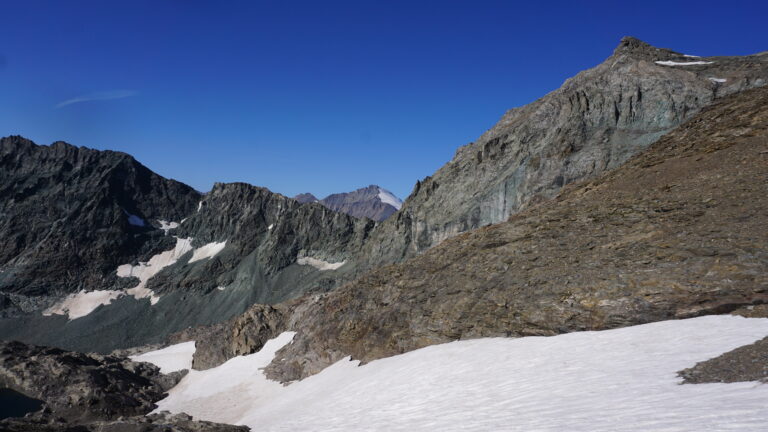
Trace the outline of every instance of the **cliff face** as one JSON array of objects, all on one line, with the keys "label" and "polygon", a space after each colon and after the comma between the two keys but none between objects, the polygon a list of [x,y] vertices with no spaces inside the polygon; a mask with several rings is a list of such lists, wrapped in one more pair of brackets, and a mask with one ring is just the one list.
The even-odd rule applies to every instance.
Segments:
[{"label": "cliff face", "polygon": [[160,224],[159,220],[179,220],[194,209],[201,194],[184,184],[164,178],[152,172],[127,154],[109,151],[99,151],[58,142],[48,146],[39,146],[21,137],[0,138],[0,298],[5,293],[12,296],[14,305],[24,307],[25,301],[43,295],[60,295],[83,289],[105,288],[115,283],[111,274],[117,266],[158,247],[152,233]]},{"label": "cliff face", "polygon": [[376,228],[360,259],[368,267],[395,262],[417,254],[459,233],[501,221],[530,205],[553,198],[564,185],[597,176],[621,164],[691,117],[718,98],[750,88],[768,84],[768,56],[693,58],[670,50],[656,48],[634,38],[624,38],[614,52],[605,62],[566,81],[561,88],[528,105],[508,111],[497,124],[474,142],[459,149],[453,159],[433,175],[417,183],[401,210]]},{"label": "cliff face", "polygon": [[551,335],[572,331],[605,329],[662,320],[728,312],[768,301],[768,221],[765,214],[768,161],[768,89],[762,88],[727,97],[659,140],[646,151],[599,178],[568,187],[557,198],[514,214],[510,220],[457,236],[404,263],[383,267],[327,294],[310,295],[270,309],[268,319],[258,318],[264,311],[255,309],[217,332],[226,335],[228,346],[206,354],[208,340],[205,331],[197,330],[199,366],[211,366],[238,351],[259,349],[259,341],[285,330],[298,331],[294,341],[278,353],[267,374],[284,382],[309,376],[348,355],[366,362],[438,343],[467,338],[497,336]]}]

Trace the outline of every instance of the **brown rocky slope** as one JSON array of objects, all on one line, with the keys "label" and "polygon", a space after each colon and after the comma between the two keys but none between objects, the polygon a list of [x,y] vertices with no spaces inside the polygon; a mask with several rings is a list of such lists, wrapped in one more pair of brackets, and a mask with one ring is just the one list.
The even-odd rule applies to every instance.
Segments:
[{"label": "brown rocky slope", "polygon": [[605,329],[669,319],[730,312],[746,305],[765,303],[768,299],[768,220],[768,89],[760,88],[730,96],[702,112],[617,169],[597,179],[566,187],[556,199],[522,211],[508,220],[449,239],[424,254],[403,263],[380,268],[332,292],[307,296],[272,307],[257,306],[211,333],[199,328],[194,335],[198,340],[195,367],[209,367],[233,355],[256,351],[267,338],[288,328],[299,332],[292,343],[280,351],[267,370],[269,377],[286,382],[311,375],[348,355],[365,362],[452,340],[476,337],[550,335],[572,331]]}]

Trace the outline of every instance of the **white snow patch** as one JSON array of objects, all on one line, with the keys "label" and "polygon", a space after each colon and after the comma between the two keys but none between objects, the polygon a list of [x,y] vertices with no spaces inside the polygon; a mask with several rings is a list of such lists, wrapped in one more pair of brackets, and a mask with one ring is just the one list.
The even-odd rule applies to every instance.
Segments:
[{"label": "white snow patch", "polygon": [[271,224],[268,226],[268,230],[271,230],[274,226],[274,224]]},{"label": "white snow patch", "polygon": [[268,403],[272,395],[277,395],[285,389],[280,383],[266,379],[261,369],[267,366],[273,359],[277,350],[290,343],[296,332],[284,332],[276,338],[268,341],[260,351],[254,354],[236,357],[217,367],[203,371],[192,370],[173,388],[168,393],[168,397],[158,402],[158,406],[155,412],[166,410],[173,412],[193,412],[195,417],[203,419],[213,418],[226,419],[230,424],[238,421],[256,406]]},{"label": "white snow patch", "polygon": [[122,277],[136,277],[140,280],[139,284],[132,288],[126,290],[126,293],[133,296],[137,299],[149,297],[152,305],[156,304],[159,300],[159,297],[154,295],[153,291],[145,287],[148,280],[159,272],[164,268],[176,263],[179,258],[192,249],[191,244],[192,238],[185,239],[177,238],[175,248],[153,256],[148,262],[141,262],[137,265],[125,264],[118,267],[117,272],[117,276]]},{"label": "white snow patch", "polygon": [[204,371],[191,371],[156,409],[188,413],[199,419],[247,425],[258,431],[293,430],[510,430],[529,431],[534,430],[603,431],[764,430],[768,413],[768,385],[749,383],[682,385],[675,372],[768,335],[768,319],[752,319],[723,315],[657,323],[597,332],[580,332],[550,337],[500,338],[477,339],[432,346],[359,366],[357,361],[342,360],[318,374],[285,387],[266,379],[260,369],[270,362],[278,349],[289,342],[294,334],[286,333],[267,343],[259,353],[232,359],[218,367]]},{"label": "white snow patch", "polygon": [[218,285],[217,290],[222,291],[223,291],[227,288],[223,286],[219,286]]},{"label": "white snow patch", "polygon": [[163,220],[158,220],[158,223],[160,223],[160,229],[164,231],[167,236],[169,230],[177,228],[180,224],[177,222],[170,222]]},{"label": "white snow patch", "polygon": [[727,79],[721,78],[710,77],[709,80],[710,80],[717,83],[723,83],[727,82]]},{"label": "white snow patch", "polygon": [[702,56],[693,55],[689,55],[685,54],[682,56],[690,58],[699,58]]},{"label": "white snow patch", "polygon": [[216,242],[206,244],[194,250],[193,255],[188,262],[190,263],[201,260],[210,258],[216,255],[223,250],[226,245],[226,240],[220,243]]},{"label": "white snow patch", "polygon": [[682,66],[701,65],[705,65],[714,63],[715,62],[707,61],[698,61],[686,62],[664,61],[656,61],[655,63],[660,65],[671,66]]},{"label": "white snow patch", "polygon": [[54,314],[67,315],[71,320],[88,315],[101,305],[108,305],[115,299],[123,295],[123,291],[103,290],[99,290],[87,292],[83,290],[79,292],[69,295],[54,305],[44,311],[42,315],[49,316]]},{"label": "white snow patch", "polygon": [[198,209],[197,210],[198,212],[201,211],[203,205],[203,201],[200,201],[198,205]]},{"label": "white snow patch", "polygon": [[126,210],[126,214],[128,217],[128,222],[130,225],[142,227],[145,226],[145,221],[140,217],[136,215],[129,213]]},{"label": "white snow patch", "polygon": [[402,206],[403,202],[393,194],[385,189],[379,188],[378,199],[383,203],[391,205],[399,211]]},{"label": "white snow patch", "polygon": [[297,257],[297,264],[302,265],[309,265],[321,271],[334,270],[338,269],[346,263],[346,261],[332,263],[314,258],[308,257]]},{"label": "white snow patch", "polygon": [[193,355],[195,352],[195,341],[190,341],[169,346],[159,350],[152,351],[139,355],[130,357],[131,360],[139,362],[149,362],[159,367],[161,372],[165,374],[184,369],[191,370]]}]

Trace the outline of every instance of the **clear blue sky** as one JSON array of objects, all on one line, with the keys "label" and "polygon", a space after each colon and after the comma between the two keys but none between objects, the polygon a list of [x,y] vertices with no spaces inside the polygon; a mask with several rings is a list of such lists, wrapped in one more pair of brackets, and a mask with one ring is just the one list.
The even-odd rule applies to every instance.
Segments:
[{"label": "clear blue sky", "polygon": [[764,1],[619,2],[369,1],[201,1],[179,0],[125,1],[24,1],[0,4],[0,135],[21,134],[44,145],[60,139],[77,145],[128,152],[155,171],[207,192],[215,181],[245,181],[288,195],[308,191],[320,196],[377,183],[404,198],[417,180],[431,174],[452,157],[456,148],[474,140],[511,107],[523,105],[560,86],[566,78],[607,58],[623,35],[633,35],[655,45],[697,55],[747,54],[768,50],[767,9]]}]

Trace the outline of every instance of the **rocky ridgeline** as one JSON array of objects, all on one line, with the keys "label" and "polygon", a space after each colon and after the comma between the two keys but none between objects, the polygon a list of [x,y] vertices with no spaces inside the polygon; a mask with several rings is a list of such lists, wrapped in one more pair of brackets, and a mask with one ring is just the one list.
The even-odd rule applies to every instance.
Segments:
[{"label": "rocky ridgeline", "polygon": [[600,178],[567,187],[557,198],[522,211],[504,222],[457,236],[404,263],[380,268],[327,294],[310,295],[268,309],[257,305],[248,313],[212,330],[196,329],[195,367],[211,367],[231,356],[258,350],[263,342],[285,330],[298,331],[294,341],[279,352],[267,371],[269,377],[287,382],[309,376],[348,355],[365,362],[456,339],[497,336],[553,335],[566,332],[605,329],[663,320],[729,312],[768,302],[768,219],[765,213],[768,164],[768,87],[727,97],[656,142],[650,149]]},{"label": "rocky ridgeline", "polygon": [[99,151],[58,142],[48,146],[39,146],[26,139],[14,136],[0,139],[0,268],[0,317],[3,310],[36,309],[40,297],[65,294],[81,290],[108,287],[116,283],[114,272],[117,266],[144,254],[153,253],[167,246],[161,242],[162,231],[155,230],[159,220],[178,220],[192,212],[201,195],[184,184],[158,176],[126,153]]},{"label": "rocky ridgeline", "polygon": [[335,279],[346,270],[342,265],[335,271],[320,271],[311,265],[298,264],[298,258],[308,258],[329,263],[344,263],[362,246],[374,224],[371,220],[362,220],[330,210],[319,204],[304,204],[266,189],[242,183],[216,184],[200,203],[200,209],[192,214],[172,234],[182,238],[193,238],[193,248],[214,242],[226,243],[226,247],[212,258],[193,266],[179,264],[172,267],[153,278],[148,286],[160,293],[178,289],[191,290],[204,294],[218,288],[253,291],[253,301],[264,303],[279,302],[311,290],[326,290],[335,286]]},{"label": "rocky ridgeline", "polygon": [[[472,143],[458,149],[453,159],[431,176],[417,183],[401,210],[378,226],[360,256],[361,268],[372,268],[416,255],[450,237],[486,225],[503,221],[520,209],[553,198],[564,185],[595,177],[618,166],[719,98],[750,88],[768,84],[768,53],[750,56],[693,58],[670,50],[653,47],[635,38],[625,37],[606,61],[567,80],[562,87],[527,105],[509,110],[497,124]],[[707,64],[683,65],[694,62]]]}]

